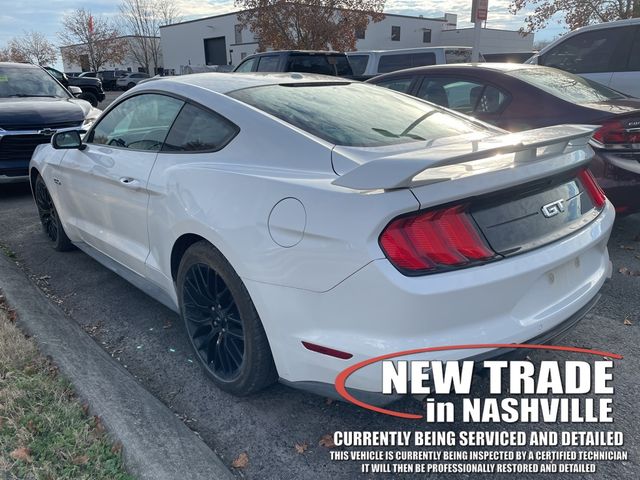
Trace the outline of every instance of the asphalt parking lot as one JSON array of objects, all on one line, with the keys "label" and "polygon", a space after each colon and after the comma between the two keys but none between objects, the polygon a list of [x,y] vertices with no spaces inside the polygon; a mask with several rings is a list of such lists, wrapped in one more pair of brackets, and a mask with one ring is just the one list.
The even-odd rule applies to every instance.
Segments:
[{"label": "asphalt parking lot", "polygon": [[[278,385],[249,398],[236,398],[217,389],[206,377],[195,362],[179,317],[79,251],[60,253],[53,251],[41,229],[27,185],[1,185],[0,190],[0,243],[13,252],[25,271],[64,312],[75,320],[101,345],[116,358],[151,392],[169,407],[229,464],[244,451],[250,459],[247,468],[235,473],[249,479],[349,479],[356,476],[357,465],[350,462],[331,462],[328,448],[318,445],[322,437],[337,430],[367,430],[371,431],[417,429],[452,430],[562,430],[616,430],[624,432],[630,461],[623,463],[599,464],[597,478],[637,478],[640,449],[635,439],[640,438],[640,424],[637,420],[640,359],[640,215],[617,219],[609,246],[614,268],[613,279],[604,286],[600,303],[564,340],[564,344],[616,352],[626,357],[615,366],[614,425],[562,426],[551,424],[484,425],[480,424],[416,425],[415,421],[396,419]],[[529,355],[534,361],[572,358],[563,353],[543,352]],[[406,399],[396,409],[420,409],[417,400]],[[298,453],[295,444],[309,446],[304,453]],[[534,474],[520,478],[544,478]]]}]

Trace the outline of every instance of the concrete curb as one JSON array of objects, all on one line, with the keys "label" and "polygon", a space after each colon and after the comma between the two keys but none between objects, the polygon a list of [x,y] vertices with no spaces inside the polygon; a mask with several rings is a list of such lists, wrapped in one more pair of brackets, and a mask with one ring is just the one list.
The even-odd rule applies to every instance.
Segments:
[{"label": "concrete curb", "polygon": [[57,307],[52,304],[15,263],[0,252],[0,286],[10,306],[18,311],[18,325],[33,336],[43,354],[51,356],[62,373],[72,382],[78,395],[88,403],[92,414],[99,416],[114,440],[121,442],[123,446],[123,460],[128,471],[140,480],[173,480],[178,479],[201,480],[224,480],[236,478],[214,452],[190,430],[163,404],[140,385],[133,376],[106,352],[72,320],[66,317]]}]

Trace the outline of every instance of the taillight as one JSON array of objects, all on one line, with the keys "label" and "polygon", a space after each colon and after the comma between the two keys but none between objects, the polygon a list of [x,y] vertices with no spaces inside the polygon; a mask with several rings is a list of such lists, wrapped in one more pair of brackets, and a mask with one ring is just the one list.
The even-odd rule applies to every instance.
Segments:
[{"label": "taillight", "polygon": [[418,274],[467,266],[475,263],[487,261],[497,257],[496,253],[490,249],[462,205],[442,209],[418,213],[397,218],[389,223],[380,236],[379,243],[386,256],[397,269],[408,274]]},{"label": "taillight", "polygon": [[606,197],[603,191],[599,185],[591,172],[587,169],[580,171],[578,176],[585,189],[588,193],[596,208],[601,208],[605,205],[606,201]]},{"label": "taillight", "polygon": [[604,145],[621,144],[640,144],[640,133],[637,129],[626,126],[619,120],[613,120],[604,123],[593,135],[593,139]]}]

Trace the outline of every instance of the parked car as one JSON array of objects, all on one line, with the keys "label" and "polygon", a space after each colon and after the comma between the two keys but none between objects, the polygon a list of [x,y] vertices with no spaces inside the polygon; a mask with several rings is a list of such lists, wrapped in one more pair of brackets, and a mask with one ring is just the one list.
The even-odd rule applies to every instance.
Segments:
[{"label": "parked car", "polygon": [[[392,50],[378,50],[346,52],[355,76],[365,79],[381,74],[414,67],[432,65],[470,62],[472,58],[472,48],[468,47],[423,47],[419,48],[412,48]],[[480,54],[481,61],[485,60]]]},{"label": "parked car", "polygon": [[233,70],[238,73],[255,72],[292,72],[309,73],[343,77],[349,77],[354,74],[345,53],[326,51],[287,50],[258,53],[247,57]]},{"label": "parked car", "polygon": [[61,72],[54,68],[50,67],[44,67],[46,71],[64,86],[68,88],[72,86],[80,88],[82,92],[78,97],[79,98],[88,101],[93,107],[97,107],[99,103],[105,99],[105,95],[102,83],[98,78],[88,76],[68,77],[65,73]]},{"label": "parked car", "polygon": [[0,183],[27,180],[29,160],[38,145],[50,142],[52,134],[57,130],[64,128],[87,128],[97,117],[100,112],[85,101],[76,99],[61,85],[40,67],[28,64],[0,62]]},{"label": "parked car", "polygon": [[[383,354],[432,345],[544,342],[576,323],[593,304],[611,268],[606,247],[616,213],[586,168],[592,154],[587,142],[593,129],[585,126],[561,126],[511,134],[459,114],[392,91],[359,82],[305,74],[252,74],[204,73],[151,81],[118,98],[82,138],[77,132],[58,133],[49,145],[38,148],[31,162],[32,185],[40,218],[56,250],[77,246],[182,315],[196,357],[219,388],[243,396],[277,381],[335,397],[335,376],[348,365]],[[348,385],[357,391],[380,392],[381,374],[373,367],[351,375]],[[453,350],[444,359],[459,359],[483,352]],[[486,357],[503,353],[496,349],[485,351]]]},{"label": "parked car", "polygon": [[132,88],[138,84],[141,80],[150,78],[149,74],[138,72],[136,73],[129,73],[116,79],[116,87],[122,90],[127,90]]},{"label": "parked car", "polygon": [[510,131],[518,131],[566,123],[602,125],[594,134],[591,144],[596,152],[591,169],[620,214],[640,211],[640,170],[637,163],[640,158],[640,99],[632,98],[584,78],[556,69],[531,65],[486,63],[481,65],[457,65],[428,67],[406,70],[373,78],[370,82],[412,95],[475,117]]},{"label": "parked car", "polygon": [[558,68],[590,79],[631,96],[640,97],[640,18],[635,18],[582,27],[561,37],[544,48],[526,62],[535,64]]}]

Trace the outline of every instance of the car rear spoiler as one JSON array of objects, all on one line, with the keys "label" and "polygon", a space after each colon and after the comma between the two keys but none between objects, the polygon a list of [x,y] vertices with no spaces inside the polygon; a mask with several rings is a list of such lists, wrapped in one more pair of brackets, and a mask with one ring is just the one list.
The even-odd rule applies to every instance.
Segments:
[{"label": "car rear spoiler", "polygon": [[[493,157],[509,154],[514,154],[510,167],[543,159],[579,149],[589,150],[588,143],[592,134],[598,127],[591,125],[561,125],[501,135],[467,142],[422,149],[414,152],[380,158],[364,163],[334,180],[334,185],[357,190],[386,190],[404,188],[450,180],[446,175],[433,177],[423,175],[424,179],[415,179],[418,175],[428,170],[484,159],[489,160]],[[496,162],[496,169],[501,168],[505,162]],[[590,151],[588,157],[593,155]]]}]

